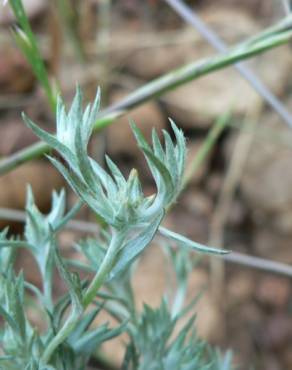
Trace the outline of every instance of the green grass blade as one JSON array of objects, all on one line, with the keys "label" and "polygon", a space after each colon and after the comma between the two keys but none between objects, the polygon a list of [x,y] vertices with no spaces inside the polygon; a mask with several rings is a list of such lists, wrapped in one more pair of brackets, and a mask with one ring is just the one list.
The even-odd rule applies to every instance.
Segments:
[{"label": "green grass blade", "polygon": [[43,60],[39,49],[37,43],[35,36],[32,30],[27,16],[21,0],[9,0],[9,3],[17,21],[20,27],[21,28],[15,28],[12,32],[16,42],[28,61],[35,75],[39,81],[43,88],[45,92],[50,106],[54,112],[56,108],[56,95],[50,83],[48,73]]},{"label": "green grass blade", "polygon": [[[219,70],[242,60],[250,58],[265,51],[289,42],[292,37],[292,24],[291,17],[288,17],[285,23],[281,22],[278,26],[273,26],[274,33],[270,33],[266,30],[262,33],[258,35],[251,45],[247,42],[231,49],[227,52],[222,54],[186,65],[154,80],[146,84],[120,102],[100,112],[97,120],[94,126],[94,130],[97,131],[108,126],[115,120],[135,107],[164,94],[164,93],[188,82],[196,79],[217,70]],[[50,147],[46,143],[38,142],[0,161],[0,175],[8,172],[20,165],[49,151]],[[267,37],[260,37],[266,33]]]}]

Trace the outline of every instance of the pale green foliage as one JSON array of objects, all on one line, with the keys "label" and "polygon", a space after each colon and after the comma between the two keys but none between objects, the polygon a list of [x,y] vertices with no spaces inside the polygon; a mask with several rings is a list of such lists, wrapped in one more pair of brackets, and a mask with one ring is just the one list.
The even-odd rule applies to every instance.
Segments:
[{"label": "pale green foliage", "polygon": [[[171,126],[176,139],[176,146],[173,142],[169,134],[164,130],[164,149],[154,129],[152,135],[152,147],[147,143],[139,129],[132,122],[132,128],[138,144],[145,157],[156,184],[157,193],[145,198],[141,184],[136,170],[132,170],[127,180],[110,158],[106,156],[106,161],[109,171],[107,172],[93,159],[88,155],[87,148],[100,104],[100,92],[98,91],[91,107],[90,103],[82,112],[82,94],[78,87],[76,94],[69,112],[67,114],[62,99],[58,97],[57,110],[56,137],[41,129],[26,116],[23,116],[25,122],[41,139],[45,141],[61,155],[68,166],[66,167],[54,158],[50,158],[53,163],[63,175],[73,189],[80,197],[104,222],[120,232],[127,232],[139,229],[148,225],[152,234],[156,231],[165,211],[176,199],[182,187],[182,182],[185,165],[186,152],[185,137],[171,120]],[[222,253],[223,252],[194,243],[187,243],[185,239],[180,238],[180,242],[186,244],[190,247],[201,251]],[[178,235],[161,228],[162,233],[168,237],[177,240]]]},{"label": "pale green foliage", "polygon": [[54,235],[54,228],[56,228],[63,218],[65,211],[65,192],[63,191],[59,194],[53,191],[52,202],[52,210],[48,215],[44,216],[35,206],[33,194],[30,186],[28,189],[26,211],[27,218],[26,222],[24,235],[29,247],[37,262],[41,274],[44,290],[47,307],[47,309],[50,309],[52,304],[52,277],[54,261],[55,240]]},{"label": "pale green foliage", "polygon": [[[60,194],[53,193],[52,210],[48,215],[43,215],[35,205],[31,189],[29,187],[28,191],[26,212],[27,216],[23,241],[7,239],[7,231],[3,231],[0,235],[0,293],[0,314],[6,323],[1,335],[1,346],[3,354],[0,358],[0,369],[11,370],[18,369],[43,370],[47,369],[66,370],[77,370],[84,369],[90,357],[102,342],[120,334],[125,329],[124,324],[111,330],[106,323],[93,329],[88,328],[100,312],[100,308],[93,309],[79,318],[78,324],[71,332],[65,344],[61,343],[56,349],[49,363],[43,363],[43,356],[47,347],[66,320],[66,309],[72,304],[72,312],[80,314],[82,310],[81,297],[82,284],[77,274],[72,274],[67,268],[64,260],[57,251],[54,229],[63,221],[65,210],[65,194],[62,190]],[[43,279],[43,289],[39,290],[36,286],[24,281],[23,274],[16,277],[13,271],[14,251],[17,246],[27,247],[35,259]],[[33,328],[25,314],[25,287],[34,293],[39,301],[40,307],[39,314],[46,317],[47,329],[41,334]],[[54,304],[52,297],[52,276],[55,266],[57,266],[63,279],[68,285],[69,293]]]},{"label": "pale green foliage", "polygon": [[[171,122],[175,143],[167,132],[163,132],[164,146],[160,143],[157,133],[153,130],[151,146],[146,142],[139,129],[132,123],[132,129],[138,144],[145,157],[158,191],[150,196],[144,196],[137,171],[133,169],[127,180],[110,158],[106,157],[108,172],[88,155],[87,148],[99,106],[100,97],[98,92],[95,101],[83,111],[81,93],[78,88],[73,103],[67,114],[62,99],[58,99],[56,136],[45,132],[24,115],[24,120],[33,131],[61,155],[65,163],[50,157],[51,161],[59,170],[82,201],[87,204],[105,224],[98,237],[82,240],[74,247],[87,258],[83,262],[66,259],[61,255],[58,245],[58,233],[80,208],[80,202],[66,215],[65,192],[53,193],[51,211],[45,216],[36,207],[32,191],[28,188],[25,231],[23,238],[8,239],[6,230],[0,234],[0,312],[5,322],[1,337],[0,369],[53,370],[83,370],[103,342],[126,332],[129,338],[122,370],[231,370],[229,357],[224,359],[196,337],[192,318],[175,336],[174,329],[181,317],[192,309],[196,299],[184,308],[189,274],[193,267],[190,256],[192,249],[204,252],[219,253],[223,252],[200,244],[159,226],[164,215],[181,191],[185,160],[186,147],[183,133]],[[171,297],[162,297],[161,307],[154,309],[145,305],[142,314],[138,311],[132,286],[133,274],[139,256],[150,244],[158,230],[165,237],[177,243],[182,249],[168,249],[171,262],[177,281],[177,288],[169,287],[173,293]],[[25,281],[22,272],[17,278],[13,270],[15,254],[21,246],[32,254],[40,272],[42,288]],[[26,290],[30,291],[38,302],[39,313],[44,318],[45,328],[40,331],[33,328],[26,315]],[[67,293],[56,301],[53,297],[55,268],[67,287]],[[107,322],[98,326],[92,324],[101,310],[105,310],[119,322],[115,328],[109,328]],[[70,270],[69,265],[92,274],[82,281],[79,274]]]},{"label": "pale green foliage", "polygon": [[[12,264],[13,266],[15,256],[15,252],[12,248],[6,247],[8,248],[1,248],[0,251],[0,272],[1,274],[6,273],[6,272]],[[7,228],[0,232],[0,243],[4,243],[4,247],[5,246],[7,239],[8,230]]]},{"label": "pale green foliage", "polygon": [[128,346],[127,354],[125,360],[123,369],[132,370],[212,370],[226,370],[231,369],[231,362],[227,363],[230,357],[223,358],[218,354],[210,349],[205,342],[198,338],[194,330],[194,318],[189,319],[179,332],[174,336],[174,331],[179,317],[172,317],[169,311],[168,305],[166,301],[162,301],[160,308],[154,309],[144,304],[143,311],[133,332],[132,336],[132,340]]},{"label": "pale green foliage", "polygon": [[106,156],[106,161],[110,172],[108,173],[95,161],[87,154],[87,148],[99,106],[100,96],[99,91],[92,106],[88,105],[83,114],[82,109],[82,96],[78,88],[71,108],[67,114],[62,100],[58,98],[57,111],[57,126],[56,137],[42,130],[32,122],[24,116],[26,122],[38,136],[59,152],[67,163],[68,168],[64,167],[60,162],[52,158],[50,159],[60,171],[74,190],[94,212],[108,224],[117,229],[130,228],[163,216],[163,212],[176,198],[180,190],[185,164],[185,140],[182,132],[172,122],[172,126],[178,145],[174,145],[168,133],[164,131],[165,150],[161,145],[156,132],[153,129],[153,148],[146,142],[138,128],[132,123],[132,128],[140,148],[146,159],[155,181],[157,189],[157,194],[145,197],[143,193],[136,169],[131,172],[127,181],[116,165]]}]

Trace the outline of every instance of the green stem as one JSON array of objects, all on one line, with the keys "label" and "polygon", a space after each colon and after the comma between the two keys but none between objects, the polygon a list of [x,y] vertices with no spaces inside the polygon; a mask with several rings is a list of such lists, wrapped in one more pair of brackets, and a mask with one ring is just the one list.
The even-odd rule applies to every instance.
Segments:
[{"label": "green stem", "polygon": [[90,303],[94,300],[99,289],[104,283],[107,276],[111,269],[116,256],[117,251],[119,250],[125,238],[125,232],[114,232],[111,242],[104,258],[94,278],[91,282],[83,298],[83,305],[86,309]]},{"label": "green stem", "polygon": [[208,154],[213,147],[218,138],[223,131],[229,121],[232,115],[228,112],[218,118],[214,124],[209,131],[207,137],[199,149],[194,158],[186,170],[182,183],[182,189],[184,189],[189,183],[193,176],[196,172],[202,163],[206,158]]},{"label": "green stem", "polygon": [[66,339],[74,329],[79,321],[81,313],[77,309],[73,309],[70,315],[62,328],[57,334],[51,341],[44,352],[40,362],[45,365],[47,365],[48,364],[51,357],[57,347],[66,340]]},{"label": "green stem", "polygon": [[31,66],[33,71],[43,88],[45,92],[52,111],[55,111],[56,105],[56,98],[53,87],[51,86],[47,69],[44,63],[40,50],[39,50],[36,38],[31,28],[22,0],[10,0],[9,2],[10,6],[19,25],[20,25],[21,31],[17,30],[13,32],[16,42]]},{"label": "green stem", "polygon": [[[247,42],[231,49],[227,52],[214,57],[208,58],[186,65],[152,81],[138,89],[120,102],[100,112],[98,116],[94,129],[96,131],[108,126],[119,117],[125,114],[131,109],[151,99],[158,97],[171,90],[190,81],[194,80],[207,74],[224,68],[239,61],[250,58],[267,50],[289,42],[292,38],[291,17],[289,17],[277,27],[273,26],[273,33],[266,30],[257,36],[252,38],[252,42]],[[15,153],[11,156],[0,161],[0,175],[8,172],[20,165],[49,151],[49,146],[43,142],[39,142],[35,144]]]},{"label": "green stem", "polygon": [[187,293],[187,284],[186,282],[182,282],[177,289],[172,306],[172,311],[171,313],[173,318],[178,316],[181,311],[183,307],[185,302],[185,298]]},{"label": "green stem", "polygon": [[59,15],[62,21],[62,25],[70,40],[75,52],[78,59],[80,63],[84,64],[86,59],[85,54],[84,48],[79,34],[78,33],[78,21],[76,13],[78,11],[74,11],[72,7],[74,5],[68,0],[58,0],[54,2],[59,11]]},{"label": "green stem", "polygon": [[44,300],[46,307],[46,309],[50,312],[54,311],[53,310],[52,288],[52,275],[51,273],[49,274],[45,274],[43,278],[43,284]]},{"label": "green stem", "polygon": [[[83,311],[93,302],[99,289],[104,283],[112,267],[117,252],[121,246],[125,238],[126,232],[116,232],[115,230],[112,239],[108,249],[99,269],[91,283],[88,288],[83,298]],[[82,314],[79,309],[73,307],[72,311],[70,315],[61,329],[49,344],[44,353],[42,357],[42,364],[48,364],[49,361],[56,348],[63,342],[64,342],[74,329],[79,321]]]}]

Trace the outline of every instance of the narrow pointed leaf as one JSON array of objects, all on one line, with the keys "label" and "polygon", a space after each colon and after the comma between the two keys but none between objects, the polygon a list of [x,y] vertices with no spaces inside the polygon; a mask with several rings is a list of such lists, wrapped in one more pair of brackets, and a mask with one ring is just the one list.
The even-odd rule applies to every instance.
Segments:
[{"label": "narrow pointed leaf", "polygon": [[160,234],[176,242],[180,245],[196,251],[211,254],[218,254],[220,255],[229,253],[229,251],[228,250],[211,247],[195,242],[181,235],[169,230],[168,229],[163,227],[159,227],[159,230]]}]

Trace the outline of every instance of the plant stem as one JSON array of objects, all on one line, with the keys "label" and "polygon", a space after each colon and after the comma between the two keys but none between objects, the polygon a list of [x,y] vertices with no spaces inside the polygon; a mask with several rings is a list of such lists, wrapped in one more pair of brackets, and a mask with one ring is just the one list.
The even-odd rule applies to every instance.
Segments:
[{"label": "plant stem", "polygon": [[[205,59],[186,65],[152,81],[146,84],[131,94],[119,103],[113,105],[99,113],[94,129],[97,131],[109,125],[117,118],[125,114],[131,109],[149,100],[160,96],[166,92],[186,83],[212,72],[223,68],[241,60],[247,59],[277,46],[284,44],[290,41],[292,37],[292,16],[289,16],[277,26],[272,27],[273,32],[266,30],[261,33],[257,36],[252,38],[252,42],[246,42],[231,49],[227,52],[214,57]],[[49,146],[43,142],[38,142],[0,161],[0,175],[8,172],[20,165],[49,151]]]},{"label": "plant stem", "polygon": [[31,28],[22,0],[10,0],[9,3],[12,10],[17,21],[21,28],[13,32],[16,42],[31,66],[33,71],[43,88],[47,97],[50,106],[53,112],[55,111],[56,105],[56,97],[52,85],[50,84],[48,72],[43,60],[39,49],[37,43],[36,38]]},{"label": "plant stem", "polygon": [[[125,231],[122,232],[118,231],[113,231],[113,236],[111,242],[104,258],[94,278],[88,288],[83,298],[82,305],[83,303],[83,312],[94,300],[99,289],[104,283],[112,267],[116,254],[124,240],[126,235]],[[70,315],[61,329],[49,344],[43,355],[42,359],[42,363],[45,364],[49,363],[50,358],[54,351],[60,344],[66,340],[66,339],[75,328],[82,314],[79,310],[73,307],[72,311]]]},{"label": "plant stem", "polygon": [[[224,260],[251,268],[259,269],[263,271],[281,275],[286,276],[292,277],[292,266],[290,265],[261,258],[236,252],[232,252],[222,256]],[[97,224],[79,220],[71,220],[65,227],[70,229],[88,233],[96,233],[99,229]],[[15,221],[24,222],[25,218],[25,214],[23,211],[8,209],[10,208],[0,208],[0,219],[5,219]],[[76,265],[76,261],[68,260],[67,258],[67,263],[71,264],[74,263],[73,267],[82,268],[84,266]]]},{"label": "plant stem", "polygon": [[[194,27],[218,52],[226,52],[229,48],[222,39],[195,13],[194,9],[191,8],[181,0],[165,0],[184,21]],[[289,127],[292,127],[292,116],[283,103],[278,99],[258,76],[244,63],[237,63],[233,66],[241,75],[254,89],[277,113]],[[268,32],[272,35],[274,31],[272,27]],[[252,43],[254,39],[251,39],[247,42]],[[263,37],[268,36],[265,33]]]},{"label": "plant stem", "polygon": [[51,357],[55,350],[60,344],[66,340],[66,339],[74,329],[79,321],[80,317],[80,313],[75,309],[73,309],[70,315],[62,328],[51,341],[48,345],[42,356],[41,361],[42,364],[47,365]]},{"label": "plant stem", "polygon": [[52,290],[52,273],[48,274],[45,274],[43,278],[43,288],[44,296],[43,296],[46,307],[46,309],[50,312],[54,311],[53,310]]},{"label": "plant stem", "polygon": [[179,286],[176,293],[173,301],[171,314],[173,318],[178,316],[182,309],[184,305],[185,299],[187,292],[187,285],[185,281],[184,283]]},{"label": "plant stem", "polygon": [[55,7],[57,7],[60,18],[61,18],[62,24],[70,40],[75,52],[76,56],[79,60],[80,63],[84,64],[85,60],[85,53],[83,44],[78,33],[78,20],[76,15],[77,9],[75,12],[73,9],[73,5],[70,1],[66,0],[59,0],[55,1]]},{"label": "plant stem", "polygon": [[228,112],[218,118],[211,129],[210,129],[206,138],[201,146],[190,164],[187,168],[182,182],[182,188],[184,189],[188,184],[192,178],[193,175],[198,169],[201,164],[207,156],[210,151],[213,147],[219,136],[223,131],[229,121],[232,115]]},{"label": "plant stem", "polygon": [[116,256],[117,252],[121,246],[125,238],[125,232],[114,231],[114,233],[108,249],[104,258],[94,278],[91,282],[83,298],[83,305],[86,309],[90,303],[94,300],[99,289],[104,283],[107,277],[107,276],[111,269]]}]

